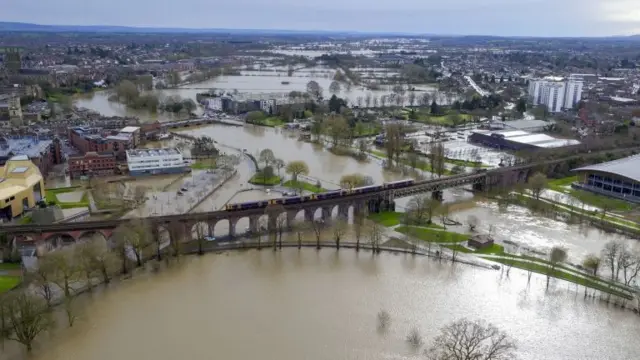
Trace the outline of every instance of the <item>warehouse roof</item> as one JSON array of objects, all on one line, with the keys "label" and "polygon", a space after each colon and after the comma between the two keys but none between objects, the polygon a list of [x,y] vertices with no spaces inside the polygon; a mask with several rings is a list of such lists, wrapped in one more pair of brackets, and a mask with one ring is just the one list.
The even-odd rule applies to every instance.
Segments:
[{"label": "warehouse roof", "polygon": [[521,130],[513,130],[493,131],[479,130],[474,132],[489,136],[498,136],[503,138],[506,140],[519,143],[527,144],[543,148],[551,148],[560,147],[578,144],[580,143],[579,141],[570,139],[558,139],[545,134],[534,134]]},{"label": "warehouse roof", "polygon": [[575,169],[572,171],[595,171],[613,174],[640,182],[640,155],[634,155],[632,156],[595,165],[591,165]]}]

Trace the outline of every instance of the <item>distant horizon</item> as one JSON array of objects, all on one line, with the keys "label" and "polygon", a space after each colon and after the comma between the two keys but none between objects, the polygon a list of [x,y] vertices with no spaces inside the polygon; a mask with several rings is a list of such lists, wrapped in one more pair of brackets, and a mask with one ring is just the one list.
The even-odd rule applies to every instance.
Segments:
[{"label": "distant horizon", "polygon": [[559,36],[514,35],[470,34],[461,33],[457,34],[437,33],[399,32],[386,31],[348,30],[291,29],[283,28],[239,28],[195,27],[152,26],[140,25],[72,24],[61,23],[57,24],[10,21],[4,21],[0,19],[0,32],[14,32],[18,31],[33,32],[41,31],[50,32],[71,32],[75,30],[85,32],[98,32],[105,33],[132,30],[136,30],[135,33],[151,33],[156,32],[189,34],[190,33],[214,33],[225,32],[262,33],[321,34],[385,35],[392,36],[408,36],[425,37],[430,36],[453,37],[487,37],[510,38],[550,38],[554,39],[605,38],[624,38],[640,36],[640,34],[620,35],[582,36]]},{"label": "distant horizon", "polygon": [[391,2],[372,2],[368,0],[324,0],[320,2],[301,2],[297,0],[240,0],[213,2],[206,0],[157,0],[152,3],[141,0],[113,0],[107,1],[67,0],[58,1],[42,0],[4,0],[0,14],[1,21],[31,24],[51,24],[48,26],[112,26],[142,29],[178,29],[198,31],[209,29],[280,31],[301,32],[428,35],[520,37],[549,38],[580,38],[619,37],[640,34],[640,0],[487,0],[479,2],[474,0],[395,0]]}]

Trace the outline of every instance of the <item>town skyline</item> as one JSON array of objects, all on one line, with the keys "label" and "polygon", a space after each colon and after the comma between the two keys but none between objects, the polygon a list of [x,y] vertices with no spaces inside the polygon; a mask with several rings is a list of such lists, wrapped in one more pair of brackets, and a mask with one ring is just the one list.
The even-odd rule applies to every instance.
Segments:
[{"label": "town skyline", "polygon": [[268,4],[253,0],[240,0],[229,3],[216,4],[212,11],[201,11],[212,6],[203,0],[187,0],[177,3],[162,1],[150,8],[140,1],[117,0],[107,3],[93,3],[74,0],[53,3],[37,0],[26,4],[11,0],[4,8],[0,21],[51,25],[84,26],[119,26],[143,28],[223,29],[288,30],[313,32],[317,31],[410,34],[510,36],[545,37],[589,37],[622,36],[640,34],[640,3],[626,0],[603,1],[599,0],[554,2],[550,0],[525,0],[515,1],[493,0],[479,4],[465,0],[455,0],[444,3],[430,1],[400,0],[392,3],[368,4],[361,0],[342,2],[331,0],[318,4],[300,4],[291,0],[276,0]]}]

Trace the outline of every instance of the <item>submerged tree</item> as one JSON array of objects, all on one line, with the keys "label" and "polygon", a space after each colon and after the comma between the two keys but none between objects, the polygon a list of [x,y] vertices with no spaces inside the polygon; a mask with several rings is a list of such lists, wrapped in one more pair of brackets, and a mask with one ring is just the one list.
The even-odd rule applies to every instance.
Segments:
[{"label": "submerged tree", "polygon": [[482,321],[473,321],[465,319],[460,319],[442,328],[440,335],[435,338],[433,346],[425,353],[430,360],[509,360],[516,359],[514,352],[516,348],[515,344],[507,334],[503,332],[493,325]]},{"label": "submerged tree", "polygon": [[36,296],[25,291],[20,291],[13,293],[7,294],[8,297],[4,303],[8,320],[8,324],[11,332],[8,336],[9,339],[14,340],[24,345],[28,352],[33,351],[33,342],[38,335],[48,330],[53,324],[51,314],[45,310],[46,304],[43,300]]}]

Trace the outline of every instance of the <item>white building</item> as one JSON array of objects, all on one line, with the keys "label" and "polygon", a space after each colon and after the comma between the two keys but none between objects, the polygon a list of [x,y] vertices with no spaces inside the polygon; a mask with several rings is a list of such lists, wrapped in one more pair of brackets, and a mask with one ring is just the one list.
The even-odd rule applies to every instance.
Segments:
[{"label": "white building", "polygon": [[579,81],[574,78],[568,80],[558,77],[547,77],[540,80],[531,80],[529,84],[529,97],[534,105],[545,105],[550,112],[559,112],[565,109],[572,109],[581,99],[583,88],[583,82]]},{"label": "white building", "polygon": [[566,109],[574,108],[581,99],[583,88],[583,81],[570,80],[566,82],[565,87],[564,105],[562,106]]},{"label": "white building", "polygon": [[186,166],[182,154],[179,150],[171,148],[165,148],[161,149],[150,149],[130,150],[126,151],[126,157],[130,175],[134,176],[145,175],[165,174],[172,173],[181,173],[186,170]]},{"label": "white building", "polygon": [[276,100],[274,99],[263,99],[258,101],[261,103],[259,105],[261,110],[267,113],[271,111],[276,111]]}]

